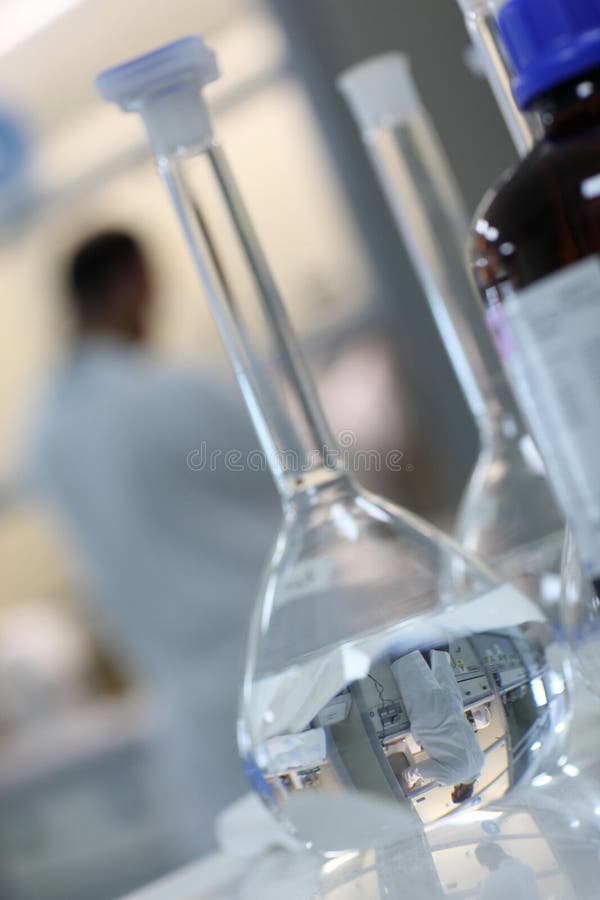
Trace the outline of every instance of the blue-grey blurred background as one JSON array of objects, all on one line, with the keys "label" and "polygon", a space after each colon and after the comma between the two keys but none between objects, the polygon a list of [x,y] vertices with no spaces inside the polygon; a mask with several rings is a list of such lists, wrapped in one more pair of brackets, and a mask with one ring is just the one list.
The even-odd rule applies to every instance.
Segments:
[{"label": "blue-grey blurred background", "polygon": [[[117,228],[139,239],[148,259],[156,301],[149,353],[155,366],[200,368],[232,407],[219,426],[221,443],[245,440],[245,420],[223,352],[137,118],[125,116],[98,100],[92,84],[96,71],[186,33],[202,33],[218,52],[224,78],[206,92],[216,123],[318,382],[335,430],[353,428],[360,446],[397,446],[411,467],[398,475],[362,472],[365,483],[449,528],[476,450],[476,434],[354,125],[334,85],[338,72],[374,53],[399,49],[411,55],[414,72],[471,210],[515,155],[486,83],[474,70],[461,16],[454,0],[173,0],[0,0],[0,689],[0,898],[7,900],[106,900],[124,893],[212,846],[212,822],[205,816],[195,852],[172,826],[168,783],[163,785],[155,758],[169,692],[160,697],[105,620],[77,540],[45,499],[19,487],[31,411],[73,341],[65,308],[63,269],[75,245],[97,231]],[[222,741],[233,759],[234,700],[243,635],[264,556],[277,526],[277,501],[267,482],[225,487],[215,480],[190,512],[206,524],[224,495],[223,530],[237,527],[220,549],[236,561],[236,539],[242,544],[248,504],[261,504],[261,533],[250,549],[242,600],[222,604],[221,622],[204,619],[208,643],[214,627],[231,637],[227,691],[215,679],[210,656],[198,651],[193,677],[212,706],[205,736],[213,751],[199,766],[197,782],[217,785],[213,805],[226,805],[243,790],[243,775],[217,751]],[[197,433],[211,435],[215,421],[207,414]],[[198,560],[202,561],[203,528],[198,527]],[[206,583],[198,587],[199,603],[205,602]]]}]

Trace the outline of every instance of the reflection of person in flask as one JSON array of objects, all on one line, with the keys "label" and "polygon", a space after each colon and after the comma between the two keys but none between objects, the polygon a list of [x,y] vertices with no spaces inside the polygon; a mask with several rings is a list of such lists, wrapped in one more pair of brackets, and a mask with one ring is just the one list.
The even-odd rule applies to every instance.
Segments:
[{"label": "reflection of person in flask", "polygon": [[511,856],[497,843],[490,842],[478,845],[475,851],[476,858],[481,865],[489,869],[490,873],[481,884],[480,900],[505,900],[510,897],[510,900],[539,900],[540,895],[534,870],[527,864]]},{"label": "reflection of person in flask", "polygon": [[446,652],[433,650],[431,654],[431,668],[420,651],[416,651],[393,662],[391,668],[401,694],[410,723],[411,733],[428,755],[428,759],[406,770],[403,777],[410,789],[421,779],[453,786],[452,801],[459,804],[472,796],[475,782],[482,770],[485,758],[473,729],[465,715],[462,696],[452,670],[450,655]]}]

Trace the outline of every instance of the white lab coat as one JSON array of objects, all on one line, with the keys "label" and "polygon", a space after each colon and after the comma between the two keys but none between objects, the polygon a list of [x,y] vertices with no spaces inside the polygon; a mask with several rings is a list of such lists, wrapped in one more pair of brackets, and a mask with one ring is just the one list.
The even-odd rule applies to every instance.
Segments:
[{"label": "white lab coat", "polygon": [[453,673],[449,654],[441,651],[431,651],[431,669],[420,652],[416,651],[393,662],[391,668],[400,691],[409,720],[412,734],[429,756],[428,760],[418,764],[416,770],[423,778],[447,785],[474,782],[480,774],[486,760],[473,730],[465,716],[461,693]]},{"label": "white lab coat", "polygon": [[278,526],[279,508],[268,472],[228,471],[221,457],[199,470],[203,441],[207,452],[239,449],[244,454],[259,448],[246,412],[234,391],[199,373],[165,367],[131,346],[109,339],[85,342],[65,363],[47,387],[35,413],[25,456],[24,478],[28,489],[45,496],[62,518],[87,565],[102,618],[115,643],[159,697],[164,722],[165,748],[181,818],[189,837],[190,852],[197,852],[212,844],[212,820],[219,810],[245,788],[235,746],[235,719],[243,640],[262,568]]}]

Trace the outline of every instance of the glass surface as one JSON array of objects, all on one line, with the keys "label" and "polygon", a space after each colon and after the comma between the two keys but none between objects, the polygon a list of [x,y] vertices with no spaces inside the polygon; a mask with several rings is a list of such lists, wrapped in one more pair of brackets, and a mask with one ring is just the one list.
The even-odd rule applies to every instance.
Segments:
[{"label": "glass surface", "polygon": [[489,562],[493,569],[529,596],[539,600],[555,628],[562,629],[560,605],[561,593],[561,565],[565,531],[562,519],[549,487],[544,467],[536,447],[528,434],[519,431],[513,436],[497,435],[490,446],[484,446],[463,496],[454,532],[462,546]]},{"label": "glass surface", "polygon": [[[392,847],[339,854],[324,862],[315,854],[274,851],[254,862],[236,889],[235,896],[241,900],[280,900],[285,897],[319,900],[438,900],[445,898],[473,898],[480,900],[591,900],[597,896],[597,885],[600,874],[600,839],[595,818],[566,810],[557,798],[557,791],[550,794],[543,788],[524,792],[517,803],[499,804],[455,818],[451,825],[442,824],[426,833],[414,833]],[[573,790],[573,779],[565,776],[557,786],[570,795]],[[202,891],[198,899],[209,900]],[[594,789],[594,783],[587,782],[586,787]]]},{"label": "glass surface", "polygon": [[[595,735],[600,713],[589,693],[581,690],[577,695],[579,729],[575,723],[569,743],[576,745],[577,767],[563,754],[556,769],[539,772],[529,785],[511,793],[508,799],[462,809],[460,813],[427,826],[413,818],[414,830],[407,829],[402,839],[390,846],[355,850],[331,855],[325,862],[320,854],[277,849],[254,860],[236,890],[240,900],[276,900],[290,896],[323,900],[425,900],[469,897],[488,900],[591,900],[596,897],[600,866],[600,805],[599,766]],[[337,810],[340,821],[351,823],[364,814],[359,796],[339,796]],[[326,814],[329,803],[324,800],[323,807]]]},{"label": "glass surface", "polygon": [[[516,804],[496,804],[486,810],[466,814],[425,834],[418,834],[389,848],[349,854],[325,863],[313,877],[314,897],[318,900],[432,900],[443,898],[473,897],[482,900],[592,900],[597,894],[597,885],[600,874],[600,840],[596,820],[566,811],[555,793],[551,796],[533,789],[524,794]],[[569,777],[562,778],[562,789],[571,794]]]}]

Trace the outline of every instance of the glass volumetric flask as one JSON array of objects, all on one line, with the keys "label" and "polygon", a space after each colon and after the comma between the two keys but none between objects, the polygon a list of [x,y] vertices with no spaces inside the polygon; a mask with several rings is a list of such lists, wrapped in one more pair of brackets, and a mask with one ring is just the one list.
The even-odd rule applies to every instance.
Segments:
[{"label": "glass volumetric flask", "polygon": [[458,187],[436,131],[420,99],[406,56],[391,52],[368,60],[345,72],[337,82],[355,116],[371,160],[396,223],[406,245],[454,371],[478,429],[481,451],[461,504],[455,533],[461,544],[491,563],[498,572],[543,604],[557,623],[559,618],[560,576],[564,525],[547,482],[543,464],[525,428],[487,328],[466,267],[465,248],[469,231],[469,222]]},{"label": "glass volumetric flask", "polygon": [[[250,780],[273,811],[306,843],[330,851],[389,843],[467,804],[495,799],[553,763],[561,749],[569,714],[565,676],[554,654],[554,635],[538,605],[494,574],[443,534],[411,515],[359,490],[348,474],[322,414],[290,324],[222,150],[215,137],[200,88],[217,77],[215,57],[199,38],[189,37],[102,74],[97,81],[102,96],[142,115],[157,161],[281,495],[284,519],[250,625],[239,721],[239,746]],[[203,595],[199,584],[198,603],[222,602]]]},{"label": "glass volumetric flask", "polygon": [[463,13],[467,29],[481,61],[488,81],[519,155],[524,157],[533,147],[540,131],[539,122],[534,114],[521,111],[515,101],[511,90],[512,71],[503,46],[497,23],[497,13],[506,0],[457,0]]}]

